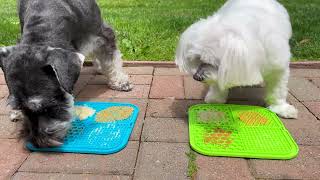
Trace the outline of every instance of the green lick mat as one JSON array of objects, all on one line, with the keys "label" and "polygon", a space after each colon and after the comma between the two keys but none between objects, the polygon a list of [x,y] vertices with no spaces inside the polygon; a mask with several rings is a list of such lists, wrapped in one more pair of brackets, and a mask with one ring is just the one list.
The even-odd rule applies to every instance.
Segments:
[{"label": "green lick mat", "polygon": [[286,129],[277,115],[265,108],[253,106],[234,105],[214,104],[199,104],[189,108],[189,134],[191,147],[196,151],[202,154],[210,156],[219,156],[238,157],[251,158],[274,159],[291,159],[297,156],[299,149],[297,145],[290,134]]}]

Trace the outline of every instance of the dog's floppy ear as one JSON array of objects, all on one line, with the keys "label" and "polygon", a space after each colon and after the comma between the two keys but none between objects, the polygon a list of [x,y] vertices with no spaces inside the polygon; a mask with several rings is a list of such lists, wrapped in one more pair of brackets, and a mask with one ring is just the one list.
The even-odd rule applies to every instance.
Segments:
[{"label": "dog's floppy ear", "polygon": [[3,68],[3,66],[4,62],[3,62],[6,57],[11,53],[14,47],[13,46],[9,46],[7,47],[0,47],[0,67]]},{"label": "dog's floppy ear", "polygon": [[47,58],[48,64],[46,68],[51,67],[54,72],[57,79],[60,84],[61,87],[67,92],[71,94],[73,89],[74,85],[78,79],[84,61],[84,57],[82,54],[69,51],[61,49],[56,49],[48,48],[49,54]]}]

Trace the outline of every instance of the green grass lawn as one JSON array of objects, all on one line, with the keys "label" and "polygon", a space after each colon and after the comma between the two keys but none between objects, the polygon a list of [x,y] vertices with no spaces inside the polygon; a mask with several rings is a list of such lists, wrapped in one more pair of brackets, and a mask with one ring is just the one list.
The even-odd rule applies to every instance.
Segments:
[{"label": "green grass lawn", "polygon": [[[173,60],[176,46],[180,35],[187,27],[200,18],[204,18],[211,14],[225,2],[225,0],[98,0],[104,19],[116,29],[120,49],[124,55],[124,59],[133,60],[150,60],[154,61],[165,60]],[[320,60],[320,0],[280,0],[287,8],[291,16],[294,31],[294,35],[291,41],[293,60]],[[19,25],[16,13],[15,0],[1,0],[0,7],[0,46],[14,44],[19,34]]]}]

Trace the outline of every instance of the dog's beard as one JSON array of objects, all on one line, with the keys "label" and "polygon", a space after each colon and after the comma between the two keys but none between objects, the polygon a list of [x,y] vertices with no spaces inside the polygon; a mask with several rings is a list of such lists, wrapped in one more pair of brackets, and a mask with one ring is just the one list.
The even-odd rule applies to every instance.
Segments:
[{"label": "dog's beard", "polygon": [[30,142],[34,145],[38,147],[51,147],[63,145],[63,141],[67,133],[71,126],[71,122],[73,115],[73,97],[66,93],[65,97],[65,102],[52,107],[37,111],[39,112],[23,111],[24,117],[22,122],[22,126],[20,126],[19,135],[20,139],[24,139],[25,141]]},{"label": "dog's beard", "polygon": [[[21,126],[19,137],[29,142],[38,147],[49,147],[62,145],[64,137],[65,137],[71,125],[72,114],[70,114],[70,107],[68,108],[60,109],[59,112],[54,112],[53,114],[59,114],[59,116],[54,117],[50,117],[46,115],[26,115],[25,113],[25,118],[22,123],[22,128]],[[50,115],[50,112],[47,113]]]}]

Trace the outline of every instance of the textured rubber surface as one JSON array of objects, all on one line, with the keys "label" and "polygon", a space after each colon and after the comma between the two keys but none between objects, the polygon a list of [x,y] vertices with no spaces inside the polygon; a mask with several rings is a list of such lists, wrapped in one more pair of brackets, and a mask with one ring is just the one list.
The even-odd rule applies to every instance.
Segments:
[{"label": "textured rubber surface", "polygon": [[297,156],[299,149],[297,145],[277,115],[265,108],[253,106],[249,106],[221,104],[199,104],[189,108],[189,134],[191,147],[196,151],[202,154],[210,156],[219,156],[238,157],[251,158],[274,159],[291,159]]},{"label": "textured rubber surface", "polygon": [[[137,118],[139,109],[135,105],[123,103],[115,103],[93,102],[76,102],[74,107],[87,107],[91,108],[95,110],[95,112],[92,116],[82,120],[78,118],[74,119],[72,123],[72,127],[69,131],[66,137],[62,146],[51,148],[38,148],[34,147],[31,143],[27,143],[27,148],[33,151],[40,151],[63,152],[81,153],[104,154],[109,154],[118,152],[125,148],[127,144],[135,123]],[[119,110],[121,110],[125,107],[134,109],[127,119],[119,119],[115,121],[109,122],[98,122],[96,119],[96,115],[106,109],[110,109],[116,111],[119,106]],[[119,114],[119,112],[115,112],[113,113]]]}]

